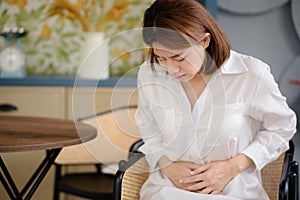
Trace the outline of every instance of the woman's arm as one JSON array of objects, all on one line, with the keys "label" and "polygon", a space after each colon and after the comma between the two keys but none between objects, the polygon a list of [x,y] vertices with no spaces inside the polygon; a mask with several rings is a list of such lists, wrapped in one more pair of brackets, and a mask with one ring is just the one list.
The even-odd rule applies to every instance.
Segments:
[{"label": "woman's arm", "polygon": [[151,85],[153,85],[152,80],[152,71],[146,68],[151,68],[147,64],[141,66],[137,77],[138,99],[138,108],[135,115],[135,120],[139,128],[139,132],[145,144],[139,149],[144,153],[151,170],[154,170],[157,166],[158,161],[164,154],[163,141],[160,133],[160,129],[156,121],[155,116],[155,112],[151,106],[151,102],[149,102],[155,95],[155,88]]},{"label": "woman's arm", "polygon": [[262,129],[255,136],[254,140],[242,153],[246,155],[253,160],[254,163],[257,170],[261,170],[268,163],[276,159],[289,148],[289,141],[293,136],[296,131],[296,114],[289,108],[285,96],[284,98],[279,90],[278,86],[269,70],[268,66],[264,66],[258,66],[266,69],[261,74],[260,82],[257,85],[257,89],[252,101],[252,105],[250,111],[250,116],[255,119],[262,122]]}]

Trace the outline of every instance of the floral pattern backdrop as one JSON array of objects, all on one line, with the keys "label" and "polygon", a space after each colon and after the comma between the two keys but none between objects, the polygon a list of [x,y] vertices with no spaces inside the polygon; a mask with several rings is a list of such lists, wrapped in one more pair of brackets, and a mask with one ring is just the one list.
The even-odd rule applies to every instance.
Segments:
[{"label": "floral pattern backdrop", "polygon": [[[110,64],[110,76],[121,75],[129,71],[134,74],[136,70],[131,70],[135,68],[143,62],[144,58],[145,50],[132,50],[139,49],[143,44],[141,36],[138,31],[129,31],[130,34],[126,34],[126,31],[141,27],[144,10],[154,1],[152,0],[54,0],[0,0],[0,28],[5,27],[24,27],[29,33],[21,40],[27,55],[27,62],[26,66],[27,74],[54,75],[76,75],[77,70],[81,63],[79,52],[83,39],[84,32],[96,31],[105,33],[106,38],[110,38],[110,57],[116,58]],[[0,49],[4,44],[4,37],[0,38]]]}]

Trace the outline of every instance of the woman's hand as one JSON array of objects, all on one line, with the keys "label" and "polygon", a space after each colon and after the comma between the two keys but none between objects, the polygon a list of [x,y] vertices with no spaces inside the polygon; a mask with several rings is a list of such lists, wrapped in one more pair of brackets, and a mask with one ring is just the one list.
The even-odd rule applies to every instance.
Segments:
[{"label": "woman's hand", "polygon": [[240,172],[248,167],[253,164],[253,160],[242,154],[240,154],[229,160],[221,161],[217,161],[206,164],[199,167],[191,172],[191,176],[185,178],[181,181],[183,185],[190,185],[183,188],[183,189],[195,192],[206,194],[217,194],[221,192],[224,188],[231,180],[233,178]]},{"label": "woman's hand", "polygon": [[191,172],[194,170],[195,170],[201,166],[190,162],[180,161],[173,162],[169,161],[166,157],[162,159],[161,159],[159,163],[161,170],[171,181],[175,186],[182,189],[185,187],[191,186],[193,184],[189,183],[184,184],[180,182],[185,178],[191,176]]},{"label": "woman's hand", "polygon": [[236,172],[233,167],[228,161],[217,161],[215,162],[209,163],[199,167],[191,172],[192,176],[182,179],[182,183],[186,185],[191,184],[188,186],[183,188],[183,189],[195,192],[206,194],[219,194],[228,183],[236,174]]}]

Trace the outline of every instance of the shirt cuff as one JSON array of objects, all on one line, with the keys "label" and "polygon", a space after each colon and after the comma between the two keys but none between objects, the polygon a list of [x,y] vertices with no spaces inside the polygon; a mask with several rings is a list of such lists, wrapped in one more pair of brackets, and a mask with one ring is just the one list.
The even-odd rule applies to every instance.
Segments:
[{"label": "shirt cuff", "polygon": [[289,148],[288,143],[284,143],[278,148],[273,152],[269,152],[267,148],[264,145],[257,143],[254,142],[243,151],[242,153],[249,157],[254,163],[256,167],[256,170],[260,170],[259,171],[267,164],[272,161],[276,159],[284,152]]}]

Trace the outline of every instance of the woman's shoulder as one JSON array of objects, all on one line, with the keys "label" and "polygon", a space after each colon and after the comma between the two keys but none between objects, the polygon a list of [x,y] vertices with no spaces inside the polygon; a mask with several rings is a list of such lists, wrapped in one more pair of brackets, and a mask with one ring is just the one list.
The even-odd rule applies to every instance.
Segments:
[{"label": "woman's shoulder", "polygon": [[235,51],[231,51],[231,54],[230,59],[233,59],[235,64],[238,63],[240,64],[238,65],[242,65],[244,66],[239,68],[244,70],[241,71],[247,72],[247,75],[250,76],[258,78],[262,76],[263,74],[272,72],[271,71],[270,66],[265,62],[261,59],[247,54],[239,53]]},{"label": "woman's shoulder", "polygon": [[249,72],[251,72],[255,74],[260,74],[264,73],[268,71],[270,71],[270,67],[266,62],[259,58],[255,57],[254,56],[245,54],[237,53],[244,62],[245,63],[247,67]]},{"label": "woman's shoulder", "polygon": [[152,70],[149,62],[148,61],[144,61],[139,67],[138,75],[139,74],[145,74],[152,73]]}]

